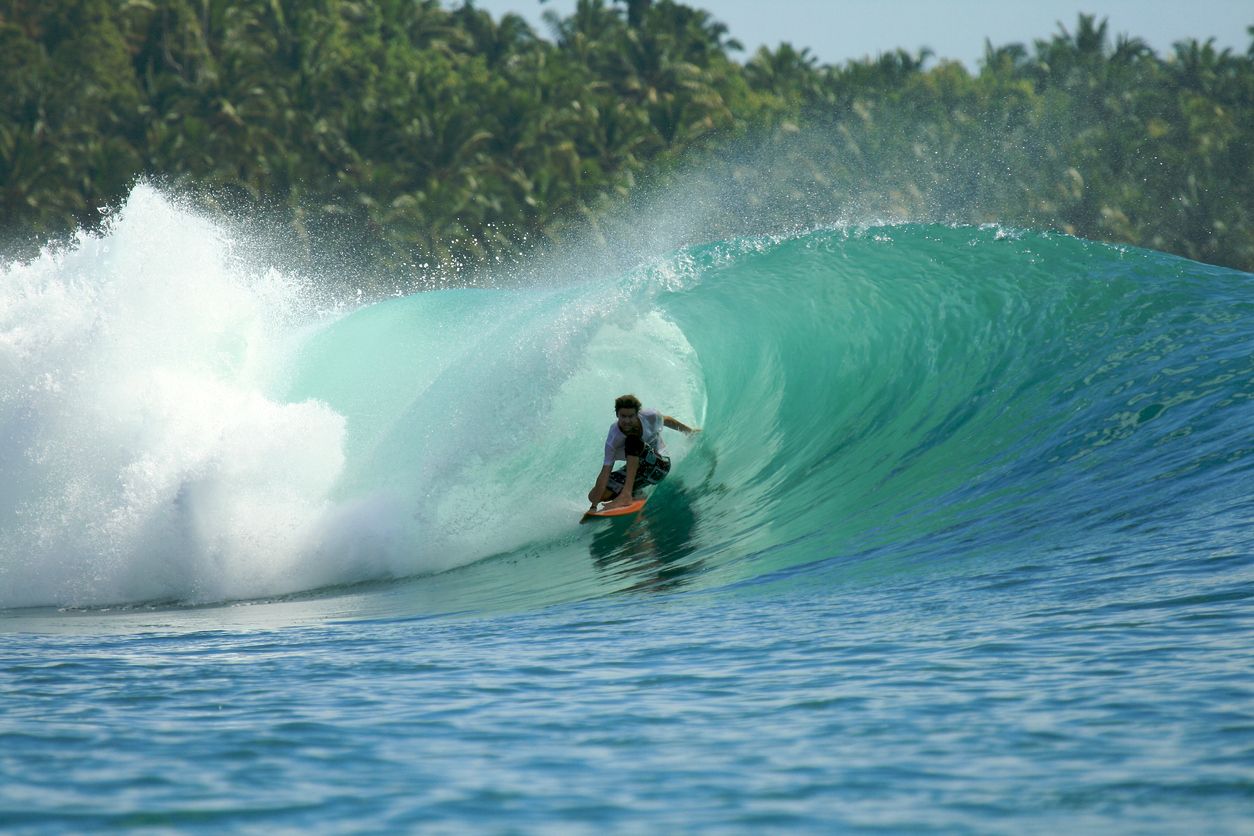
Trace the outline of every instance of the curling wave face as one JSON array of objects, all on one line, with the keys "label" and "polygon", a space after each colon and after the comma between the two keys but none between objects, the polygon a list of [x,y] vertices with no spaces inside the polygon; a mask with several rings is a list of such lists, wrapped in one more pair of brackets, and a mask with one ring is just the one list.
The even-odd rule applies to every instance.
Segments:
[{"label": "curling wave face", "polygon": [[[1181,553],[1181,530],[1201,547],[1245,531],[1250,507],[1248,426],[1254,425],[1254,299],[1250,276],[1155,253],[1009,229],[902,225],[721,242],[677,252],[625,275],[582,276],[539,287],[434,290],[358,307],[329,305],[304,282],[236,259],[229,235],[141,186],[101,233],[4,270],[0,290],[0,608],[258,599],[369,581],[418,578],[373,593],[390,607],[430,610],[533,606],[636,588],[721,587],[832,567],[824,583],[918,571],[977,572],[987,563],[1078,557],[1100,547]],[[592,530],[574,525],[596,470],[614,396],[625,391],[707,430],[693,442],[676,439],[674,471],[635,530]]]}]

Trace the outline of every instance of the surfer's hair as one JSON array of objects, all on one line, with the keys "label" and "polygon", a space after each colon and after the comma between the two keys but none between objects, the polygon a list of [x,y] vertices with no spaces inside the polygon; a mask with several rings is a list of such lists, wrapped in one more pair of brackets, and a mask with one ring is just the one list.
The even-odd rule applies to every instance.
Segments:
[{"label": "surfer's hair", "polygon": [[615,413],[624,408],[635,409],[638,413],[641,408],[641,401],[633,394],[626,394],[617,398],[615,402]]}]

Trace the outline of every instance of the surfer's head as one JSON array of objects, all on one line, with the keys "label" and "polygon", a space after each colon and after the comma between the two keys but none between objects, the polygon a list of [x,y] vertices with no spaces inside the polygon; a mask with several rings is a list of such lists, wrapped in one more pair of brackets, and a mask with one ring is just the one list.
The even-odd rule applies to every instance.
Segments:
[{"label": "surfer's head", "polygon": [[615,411],[619,429],[625,434],[639,434],[643,431],[639,418],[639,412],[641,408],[641,401],[630,393],[617,398],[615,402]]}]

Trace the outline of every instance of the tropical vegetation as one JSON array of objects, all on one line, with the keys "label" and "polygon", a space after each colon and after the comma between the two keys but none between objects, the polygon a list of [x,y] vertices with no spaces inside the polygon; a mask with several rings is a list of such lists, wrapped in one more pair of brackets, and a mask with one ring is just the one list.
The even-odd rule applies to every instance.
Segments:
[{"label": "tropical vegetation", "polygon": [[1189,39],[1162,57],[1136,38],[1112,37],[1105,22],[1088,16],[1030,44],[988,45],[979,70],[901,50],[835,67],[785,43],[740,59],[741,46],[710,12],[669,0],[581,0],[569,17],[546,12],[550,37],[542,37],[521,18],[427,0],[7,0],[0,8],[0,224],[10,252],[99,222],[101,208],[118,204],[142,176],[232,212],[275,214],[312,257],[335,248],[399,267],[468,269],[596,233],[626,205],[693,179],[722,188],[734,206],[695,234],[770,232],[768,227],[878,218],[1010,223],[1155,248],[1254,271],[1254,37],[1245,55]]}]

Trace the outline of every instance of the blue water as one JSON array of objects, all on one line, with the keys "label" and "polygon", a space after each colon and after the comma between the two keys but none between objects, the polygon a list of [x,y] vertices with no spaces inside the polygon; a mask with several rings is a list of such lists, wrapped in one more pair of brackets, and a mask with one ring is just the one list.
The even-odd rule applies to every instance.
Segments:
[{"label": "blue water", "polygon": [[[135,830],[1006,832],[1248,833],[1254,825],[1254,432],[1254,276],[1151,252],[1002,227],[868,226],[721,242],[643,256],[639,267],[414,293],[369,303],[258,261],[254,248],[142,186],[100,234],[2,269],[0,297],[0,830],[17,833]],[[669,436],[676,466],[639,521],[578,525],[616,395],[626,392],[705,430],[693,440]]]}]

